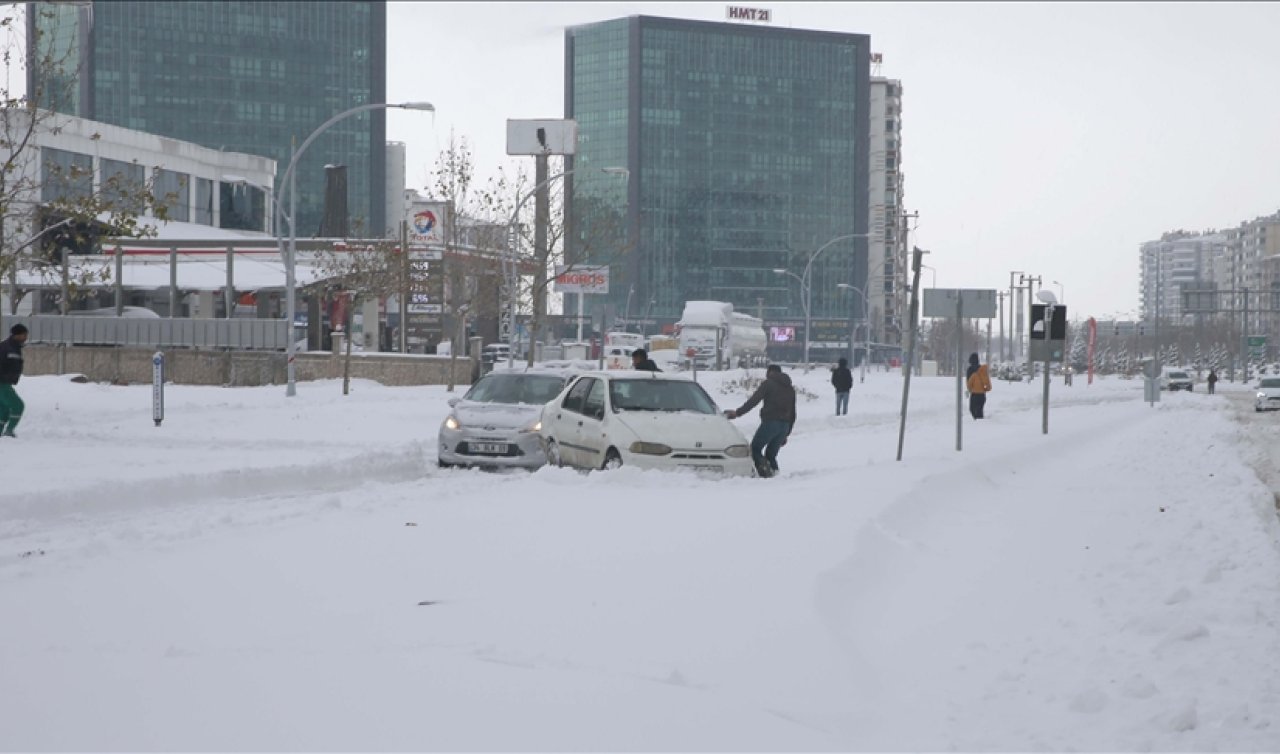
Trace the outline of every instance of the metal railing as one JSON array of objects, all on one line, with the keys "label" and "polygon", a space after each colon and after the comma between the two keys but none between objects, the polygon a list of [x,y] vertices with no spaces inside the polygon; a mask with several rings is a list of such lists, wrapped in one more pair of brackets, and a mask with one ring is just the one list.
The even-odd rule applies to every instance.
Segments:
[{"label": "metal railing", "polygon": [[21,322],[29,328],[28,342],[58,345],[129,346],[207,348],[220,348],[244,350],[284,350],[287,344],[288,328],[284,319],[164,319],[117,317],[39,315],[5,317],[6,326]]}]

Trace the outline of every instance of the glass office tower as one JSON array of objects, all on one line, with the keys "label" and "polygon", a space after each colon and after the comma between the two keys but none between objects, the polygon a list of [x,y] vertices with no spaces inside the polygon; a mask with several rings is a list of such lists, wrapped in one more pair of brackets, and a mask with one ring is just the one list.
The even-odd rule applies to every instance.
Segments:
[{"label": "glass office tower", "polygon": [[[299,144],[331,116],[356,105],[385,101],[386,37],[386,2],[333,2],[223,1],[145,2],[97,0],[86,6],[36,2],[28,16],[28,36],[33,50],[53,52],[60,69],[42,73],[72,86],[43,87],[30,76],[41,75],[39,67],[29,72],[28,91],[46,90],[45,105],[78,116],[221,149],[275,158],[281,178],[290,160],[292,143]],[[298,236],[316,234],[323,210],[324,164],[344,164],[348,167],[349,204],[355,234],[382,236],[385,230],[385,113],[377,109],[339,122],[310,146],[298,165]],[[244,213],[234,209],[246,192],[227,183],[224,188],[228,222]]]},{"label": "glass office tower", "polygon": [[[723,300],[768,320],[803,318],[802,285],[779,268],[803,277],[809,257],[831,239],[868,231],[869,36],[863,35],[638,16],[570,28],[566,32],[566,116],[579,122],[578,152],[571,166],[569,256],[611,265],[610,295],[586,300],[587,309],[609,318],[652,316],[669,324],[679,316],[686,299]],[[863,303],[837,284],[865,285],[867,270],[865,237],[836,242],[815,258],[810,276],[813,317],[848,319]],[[626,187],[597,170],[622,165],[631,171]]]}]

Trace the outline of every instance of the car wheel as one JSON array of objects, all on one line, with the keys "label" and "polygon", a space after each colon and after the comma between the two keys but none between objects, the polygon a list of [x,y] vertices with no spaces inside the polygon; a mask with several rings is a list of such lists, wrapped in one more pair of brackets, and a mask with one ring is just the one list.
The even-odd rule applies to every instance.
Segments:
[{"label": "car wheel", "polygon": [[602,466],[602,470],[615,470],[622,467],[623,462],[619,453],[615,448],[609,448]]},{"label": "car wheel", "polygon": [[444,469],[454,468],[454,465],[444,461],[438,460],[437,464],[439,468]]},{"label": "car wheel", "polygon": [[547,461],[548,464],[556,467],[563,467],[563,462],[558,444],[553,440],[548,440],[546,451]]}]

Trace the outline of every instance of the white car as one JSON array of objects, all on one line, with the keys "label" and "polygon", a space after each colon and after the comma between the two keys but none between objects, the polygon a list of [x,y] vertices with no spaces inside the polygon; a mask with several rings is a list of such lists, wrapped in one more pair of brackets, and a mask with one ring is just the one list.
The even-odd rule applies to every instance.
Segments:
[{"label": "white car", "polygon": [[1170,391],[1183,390],[1190,392],[1193,390],[1194,381],[1189,373],[1183,370],[1163,370],[1161,377],[1161,389]]},{"label": "white car", "polygon": [[1280,409],[1280,377],[1263,377],[1259,381],[1255,398],[1255,411],[1260,412],[1267,410]]},{"label": "white car", "polygon": [[570,386],[543,408],[540,432],[548,464],[590,469],[612,469],[627,465],[655,469],[686,469],[749,477],[754,471],[747,439],[720,411],[701,385],[681,375],[627,370],[590,372],[579,376]]},{"label": "white car", "polygon": [[449,400],[451,411],[441,425],[438,435],[438,463],[439,467],[468,466],[496,468],[511,467],[535,469],[544,465],[546,461],[538,434],[540,415],[544,404],[559,394],[572,375],[568,373],[544,371],[530,372],[500,371],[486,375],[476,382],[462,398]]}]

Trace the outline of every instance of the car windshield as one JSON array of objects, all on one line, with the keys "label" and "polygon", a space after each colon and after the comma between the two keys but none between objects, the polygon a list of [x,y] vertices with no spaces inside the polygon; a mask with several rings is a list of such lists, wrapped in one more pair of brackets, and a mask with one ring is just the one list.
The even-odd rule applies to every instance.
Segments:
[{"label": "car windshield", "polygon": [[542,405],[557,397],[565,382],[559,376],[545,375],[512,374],[491,374],[484,377],[471,388],[464,397],[466,400],[485,403]]},{"label": "car windshield", "polygon": [[1189,379],[1189,375],[1185,372],[1179,372],[1175,371],[1168,374],[1171,379]]},{"label": "car windshield", "polygon": [[717,412],[714,402],[698,384],[684,381],[647,379],[615,380],[610,381],[610,397],[614,411],[665,411],[670,412],[687,411],[703,414],[713,414]]},{"label": "car windshield", "polygon": [[1266,378],[1261,380],[1260,387],[1265,388],[1280,388],[1280,378]]}]

